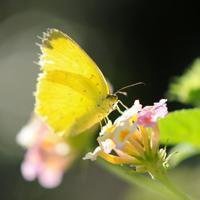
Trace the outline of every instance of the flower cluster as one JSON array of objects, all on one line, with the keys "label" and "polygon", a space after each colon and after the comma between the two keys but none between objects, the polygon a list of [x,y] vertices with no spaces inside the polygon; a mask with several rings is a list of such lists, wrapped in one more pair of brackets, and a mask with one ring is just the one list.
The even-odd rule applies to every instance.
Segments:
[{"label": "flower cluster", "polygon": [[[152,106],[147,106],[143,108],[138,99],[135,101],[133,106],[122,113],[113,123],[109,120],[107,124],[102,128],[99,136],[97,139],[99,146],[92,152],[87,153],[83,159],[95,160],[98,156],[113,164],[125,164],[135,168],[136,171],[141,172],[147,172],[153,176],[156,173],[152,172],[158,168],[166,168],[167,161],[165,149],[159,149],[159,129],[157,123],[158,119],[164,117],[168,113],[165,99],[161,99],[160,101]],[[51,129],[37,116],[33,116],[30,122],[21,130],[17,136],[17,142],[27,150],[21,166],[21,171],[24,178],[29,181],[33,181],[37,178],[41,185],[46,188],[52,188],[58,186],[61,182],[64,173],[78,155],[78,143],[80,147],[79,151],[83,150],[82,146],[85,146],[84,140],[88,142],[90,135],[88,138],[87,134],[81,134],[83,137],[73,139],[68,138],[67,140],[53,133]]]},{"label": "flower cluster", "polygon": [[132,107],[124,111],[122,115],[116,119],[113,124],[110,120],[104,127],[103,127],[97,140],[98,140],[99,146],[92,152],[87,153],[83,159],[95,160],[98,156],[113,164],[128,164],[135,167],[136,171],[141,172],[149,172],[152,176],[151,172],[154,168],[156,164],[164,168],[166,164],[166,154],[165,149],[159,149],[159,130],[157,124],[158,119],[164,117],[168,113],[165,99],[161,99],[158,103],[156,103],[152,106],[147,106],[143,108],[138,99],[135,101]]},{"label": "flower cluster", "polygon": [[17,138],[17,142],[27,150],[23,161],[21,165],[21,171],[24,178],[29,181],[33,181],[37,178],[39,182],[43,187],[48,188],[53,188],[57,186],[61,183],[62,179],[64,173],[67,169],[72,163],[76,155],[72,151],[71,146],[63,140],[63,139],[52,132],[49,127],[36,116],[34,116],[28,124],[18,133]]}]

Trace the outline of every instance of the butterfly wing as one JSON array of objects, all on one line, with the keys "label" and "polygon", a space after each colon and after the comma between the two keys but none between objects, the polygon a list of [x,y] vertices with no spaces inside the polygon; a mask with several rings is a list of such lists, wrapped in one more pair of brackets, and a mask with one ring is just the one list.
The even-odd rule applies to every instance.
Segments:
[{"label": "butterfly wing", "polygon": [[55,29],[50,29],[44,36],[41,48],[42,54],[39,62],[42,72],[39,76],[35,95],[36,99],[35,112],[46,120],[47,123],[52,127],[55,132],[64,133],[73,132],[79,132],[93,125],[103,118],[108,112],[109,108],[105,108],[105,111],[102,111],[101,115],[98,115],[99,110],[97,109],[99,106],[109,93],[109,88],[101,72],[94,62],[73,40],[63,33]]}]

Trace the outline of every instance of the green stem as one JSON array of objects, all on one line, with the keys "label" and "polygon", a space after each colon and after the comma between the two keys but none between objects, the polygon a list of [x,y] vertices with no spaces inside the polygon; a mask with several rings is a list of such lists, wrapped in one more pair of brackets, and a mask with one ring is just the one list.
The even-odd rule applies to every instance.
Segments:
[{"label": "green stem", "polygon": [[157,180],[169,190],[174,196],[174,200],[192,200],[192,198],[188,196],[185,192],[182,191],[174,185],[168,177],[166,173],[166,170],[164,169],[162,170],[156,171],[152,171],[151,173],[155,179],[156,180]]},{"label": "green stem", "polygon": [[158,194],[158,195],[162,196],[162,199],[183,200],[192,200],[192,198],[190,197],[175,186],[169,179],[166,173],[166,169],[158,170],[153,170],[152,169],[151,174],[154,178],[155,179],[150,179],[149,177],[139,174],[133,171],[134,170],[129,168],[131,167],[120,166],[114,165],[106,162],[101,159],[97,161],[100,165],[109,171],[115,174],[127,182],[144,188],[145,189]]},{"label": "green stem", "polygon": [[159,182],[149,178],[149,177],[139,174],[128,167],[115,165],[108,163],[105,161],[101,159],[97,161],[100,165],[101,166],[109,171],[114,174],[121,178],[125,181],[131,184],[136,185],[145,189],[146,190],[153,192],[162,197],[162,199],[167,199],[165,200],[172,199],[174,196],[174,194],[164,185]]}]

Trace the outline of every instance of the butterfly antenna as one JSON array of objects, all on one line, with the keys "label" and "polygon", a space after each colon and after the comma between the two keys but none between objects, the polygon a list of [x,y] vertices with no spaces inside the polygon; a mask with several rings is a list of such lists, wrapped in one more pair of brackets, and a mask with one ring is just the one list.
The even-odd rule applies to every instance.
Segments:
[{"label": "butterfly antenna", "polygon": [[115,94],[119,93],[117,94],[123,94],[121,95],[127,96],[127,92],[120,91],[118,90],[119,91],[115,92]]},{"label": "butterfly antenna", "polygon": [[123,87],[116,91],[114,94],[122,94],[126,96],[128,94],[122,90],[124,90],[132,87],[133,87],[137,85],[145,85],[145,83],[143,82],[139,82],[137,83],[131,84]]}]

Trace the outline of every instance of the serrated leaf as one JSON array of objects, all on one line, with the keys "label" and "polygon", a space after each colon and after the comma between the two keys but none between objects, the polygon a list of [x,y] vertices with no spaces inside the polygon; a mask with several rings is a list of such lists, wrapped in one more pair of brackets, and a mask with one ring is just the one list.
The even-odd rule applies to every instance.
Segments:
[{"label": "serrated leaf", "polygon": [[188,143],[200,148],[200,109],[196,108],[197,109],[186,109],[169,113],[166,117],[160,120],[159,121],[159,126],[161,137],[161,143],[166,144],[171,144]]}]

